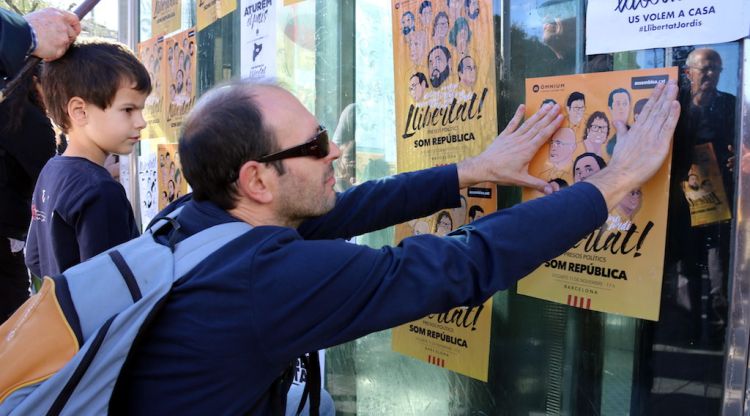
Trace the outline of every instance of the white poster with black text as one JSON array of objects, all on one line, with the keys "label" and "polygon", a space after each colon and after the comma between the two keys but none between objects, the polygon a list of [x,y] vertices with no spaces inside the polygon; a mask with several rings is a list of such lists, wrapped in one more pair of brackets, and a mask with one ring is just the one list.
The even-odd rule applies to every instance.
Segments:
[{"label": "white poster with black text", "polygon": [[276,10],[278,0],[241,0],[241,46],[240,69],[242,78],[271,78],[276,76]]},{"label": "white poster with black text", "polygon": [[588,2],[586,17],[586,55],[687,45],[720,43],[733,41],[750,35],[750,2],[746,0],[597,0]]}]

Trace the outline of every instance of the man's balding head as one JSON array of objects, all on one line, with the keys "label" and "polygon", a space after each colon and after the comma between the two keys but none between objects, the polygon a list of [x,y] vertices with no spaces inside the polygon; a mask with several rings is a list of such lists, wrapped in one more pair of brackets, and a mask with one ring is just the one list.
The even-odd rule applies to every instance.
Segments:
[{"label": "man's balding head", "polygon": [[[234,82],[212,89],[200,98],[188,117],[179,141],[179,149],[185,177],[193,188],[193,198],[197,200],[210,200],[225,209],[233,209],[237,197],[234,183],[238,176],[240,167],[246,162],[277,151],[278,145],[274,136],[274,128],[264,121],[264,112],[261,103],[262,97],[273,91],[285,91],[277,86],[269,84],[251,84],[243,82]],[[280,161],[273,163],[279,173],[283,173],[283,166]]]}]

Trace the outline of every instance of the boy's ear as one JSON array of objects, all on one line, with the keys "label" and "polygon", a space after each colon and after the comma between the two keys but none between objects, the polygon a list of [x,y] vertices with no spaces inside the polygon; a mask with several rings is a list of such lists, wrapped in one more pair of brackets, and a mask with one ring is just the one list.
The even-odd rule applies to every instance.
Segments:
[{"label": "boy's ear", "polygon": [[87,120],[87,103],[81,98],[76,96],[71,98],[68,102],[67,107],[67,112],[72,126],[81,126],[86,124]]}]

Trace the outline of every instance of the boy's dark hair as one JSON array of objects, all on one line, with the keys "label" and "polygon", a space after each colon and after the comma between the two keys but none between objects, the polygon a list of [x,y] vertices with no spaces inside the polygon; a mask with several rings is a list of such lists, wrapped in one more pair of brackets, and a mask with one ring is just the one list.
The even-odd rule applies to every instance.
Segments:
[{"label": "boy's dark hair", "polygon": [[[256,159],[279,150],[275,135],[264,123],[257,99],[256,92],[258,87],[274,88],[274,85],[254,84],[244,81],[235,81],[214,88],[204,95],[188,117],[179,140],[178,148],[185,178],[193,189],[193,198],[198,201],[209,200],[226,210],[234,208],[238,199],[236,185],[241,166],[248,161]],[[286,173],[281,160],[268,163],[281,174]]]},{"label": "boy's dark hair", "polygon": [[70,119],[67,113],[67,106],[70,99],[76,96],[102,109],[109,108],[117,92],[123,85],[128,86],[135,84],[132,88],[148,95],[152,89],[150,77],[145,67],[125,45],[104,39],[90,39],[74,43],[62,58],[45,64],[42,73],[42,83],[47,109],[52,119],[66,133],[70,127]]}]

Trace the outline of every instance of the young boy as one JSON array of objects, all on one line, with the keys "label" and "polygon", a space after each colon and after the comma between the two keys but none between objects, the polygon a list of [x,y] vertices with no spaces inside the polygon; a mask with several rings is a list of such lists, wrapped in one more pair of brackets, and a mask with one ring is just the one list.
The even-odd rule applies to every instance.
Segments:
[{"label": "young boy", "polygon": [[129,154],[139,139],[140,132],[146,125],[142,112],[146,99],[152,88],[147,70],[124,45],[98,39],[74,44],[61,59],[46,64],[41,75],[46,104],[51,117],[68,136],[68,147],[62,155],[49,160],[40,175],[32,197],[32,220],[28,235],[26,265],[36,277],[53,276],[116,245],[136,237],[138,232],[133,213],[123,188],[103,166],[108,154]]}]

